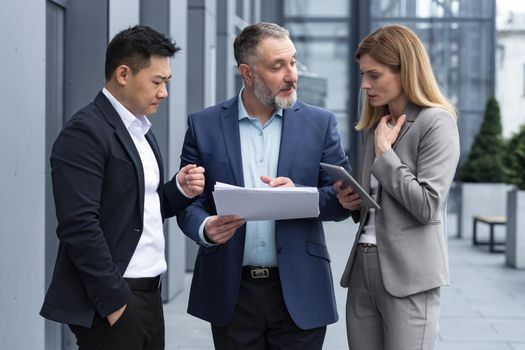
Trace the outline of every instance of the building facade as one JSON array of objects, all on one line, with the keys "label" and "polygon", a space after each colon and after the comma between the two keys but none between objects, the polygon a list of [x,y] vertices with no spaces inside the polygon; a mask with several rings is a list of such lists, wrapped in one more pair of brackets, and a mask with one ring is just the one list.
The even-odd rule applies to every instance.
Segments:
[{"label": "building facade", "polygon": [[[54,139],[64,124],[77,110],[91,101],[103,86],[105,49],[114,34],[130,25],[146,24],[174,38],[183,51],[172,60],[173,77],[169,86],[170,96],[151,120],[165,161],[166,177],[171,177],[178,170],[187,114],[233,96],[241,86],[232,52],[233,39],[245,25],[260,21],[274,22],[287,26],[296,45],[300,67],[299,97],[310,103],[326,107],[336,113],[345,148],[355,167],[360,151],[359,135],[352,130],[358,118],[360,73],[352,55],[360,40],[371,30],[388,23],[403,23],[413,28],[426,43],[440,85],[458,108],[463,157],[467,152],[480,123],[485,99],[494,93],[494,0],[379,0],[363,1],[331,0],[322,2],[315,0],[246,0],[8,0],[3,2],[0,14],[0,65],[3,79],[0,88],[4,111],[4,130],[0,151],[0,180],[3,185],[0,198],[0,276],[4,282],[0,295],[0,310],[11,318],[0,327],[3,348],[9,349],[69,349],[75,347],[67,327],[43,319],[38,314],[54,265],[58,243],[55,232],[56,221],[50,183],[49,155]],[[165,223],[166,253],[169,268],[163,283],[163,299],[170,300],[181,290],[185,271],[193,267],[196,245],[183,236],[174,219]]]},{"label": "building facade", "polygon": [[509,139],[525,122],[525,44],[525,13],[508,13],[506,22],[497,30],[496,69],[496,96],[499,103],[504,137]]}]

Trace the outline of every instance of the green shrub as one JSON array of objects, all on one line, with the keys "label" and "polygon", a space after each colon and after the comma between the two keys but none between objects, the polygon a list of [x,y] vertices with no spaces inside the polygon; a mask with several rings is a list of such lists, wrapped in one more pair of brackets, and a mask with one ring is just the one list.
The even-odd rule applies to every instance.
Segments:
[{"label": "green shrub", "polygon": [[520,190],[525,190],[525,124],[521,126],[518,132],[513,135],[509,141],[507,147],[507,151],[504,160],[507,170],[507,182],[516,185]]},{"label": "green shrub", "polygon": [[484,115],[484,119],[479,132],[476,136],[472,146],[467,160],[460,170],[459,179],[464,182],[504,182],[507,178],[507,172],[503,158],[506,152],[506,145],[502,135],[502,130],[499,105],[495,98],[491,97],[487,102]]}]

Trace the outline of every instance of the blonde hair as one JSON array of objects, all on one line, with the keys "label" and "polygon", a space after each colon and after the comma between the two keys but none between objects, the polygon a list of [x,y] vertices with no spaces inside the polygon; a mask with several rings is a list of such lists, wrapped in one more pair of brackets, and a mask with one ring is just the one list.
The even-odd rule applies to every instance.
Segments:
[{"label": "blonde hair", "polygon": [[[389,25],[378,29],[366,37],[360,44],[354,56],[358,62],[361,56],[367,54],[378,62],[389,67],[395,73],[399,73],[402,90],[409,101],[421,107],[438,107],[444,109],[456,119],[456,112],[454,106],[444,97],[439,88],[426,51],[421,41],[413,31],[403,25]],[[389,114],[388,106],[372,107],[365,95],[363,111],[360,120],[356,126],[356,130],[368,129],[375,126],[383,116]]]}]

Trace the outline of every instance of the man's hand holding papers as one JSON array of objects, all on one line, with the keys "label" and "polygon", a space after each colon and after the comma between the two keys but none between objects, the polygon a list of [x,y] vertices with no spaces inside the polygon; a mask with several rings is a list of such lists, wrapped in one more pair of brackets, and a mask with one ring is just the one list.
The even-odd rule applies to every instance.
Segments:
[{"label": "man's hand holding papers", "polygon": [[244,225],[246,221],[238,216],[234,215],[227,215],[223,216],[213,215],[215,216],[210,216],[206,222],[204,234],[206,239],[209,243],[222,244],[228,241],[235,233],[237,229]]}]

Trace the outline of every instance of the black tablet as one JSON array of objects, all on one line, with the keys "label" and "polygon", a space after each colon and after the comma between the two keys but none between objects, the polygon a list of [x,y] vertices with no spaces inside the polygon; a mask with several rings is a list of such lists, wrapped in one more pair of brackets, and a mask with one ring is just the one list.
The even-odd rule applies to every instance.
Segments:
[{"label": "black tablet", "polygon": [[359,184],[342,166],[340,166],[324,163],[320,163],[321,167],[331,176],[337,180],[341,180],[345,186],[351,186],[354,191],[358,193],[362,201],[366,206],[374,208],[379,211],[381,208],[377,203]]}]

